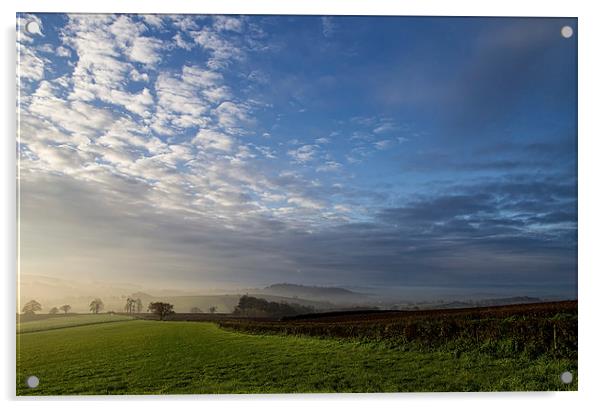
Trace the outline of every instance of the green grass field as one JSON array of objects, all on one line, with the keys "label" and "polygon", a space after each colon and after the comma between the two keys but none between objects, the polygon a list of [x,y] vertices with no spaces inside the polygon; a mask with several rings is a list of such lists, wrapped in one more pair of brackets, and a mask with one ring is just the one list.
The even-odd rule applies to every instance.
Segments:
[{"label": "green grass field", "polygon": [[[252,335],[220,329],[215,324],[194,322],[166,322],[134,320],[41,331],[17,334],[17,395],[102,394],[274,393],[310,392],[467,391],[526,390],[577,390],[576,361],[541,358],[536,360],[512,359],[496,359],[477,353],[464,353],[458,358],[447,352],[422,353],[396,350],[377,344],[361,344],[356,342],[278,335]],[[559,374],[570,369],[576,378],[568,387],[560,383]],[[25,382],[29,375],[37,375],[41,382],[37,389],[28,389]]]},{"label": "green grass field", "polygon": [[101,314],[76,314],[78,315],[54,316],[45,316],[41,319],[29,320],[25,322],[17,322],[17,333],[24,333],[66,328],[76,326],[96,324],[120,321],[131,320],[131,317],[123,315]]}]

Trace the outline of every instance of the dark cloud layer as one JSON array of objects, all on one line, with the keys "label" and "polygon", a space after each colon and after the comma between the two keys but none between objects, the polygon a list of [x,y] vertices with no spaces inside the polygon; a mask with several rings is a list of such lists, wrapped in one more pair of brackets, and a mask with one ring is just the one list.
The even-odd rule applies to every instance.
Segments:
[{"label": "dark cloud layer", "polygon": [[[204,282],[235,282],[241,285],[264,284],[284,279],[310,284],[370,285],[473,286],[485,288],[496,285],[510,285],[519,288],[540,283],[563,287],[572,292],[576,265],[576,209],[575,186],[544,180],[533,182],[510,180],[455,187],[414,200],[398,207],[381,209],[374,221],[363,223],[345,223],[315,232],[293,229],[272,219],[243,220],[237,230],[225,229],[210,219],[194,218],[188,219],[170,215],[161,216],[148,209],[140,208],[140,214],[130,214],[126,200],[116,204],[110,196],[103,197],[70,181],[53,179],[22,187],[27,199],[23,207],[24,262],[44,256],[43,252],[52,252],[59,267],[75,253],[89,257],[89,264],[76,266],[80,274],[94,272],[101,275],[108,264],[104,258],[109,254],[114,258],[116,272],[144,281],[173,278],[175,282],[187,282],[202,286]],[[37,216],[28,209],[37,209],[36,197],[43,201],[48,213]],[[63,194],[74,199],[67,206],[59,200]],[[47,231],[43,238],[34,233],[41,230]]]}]

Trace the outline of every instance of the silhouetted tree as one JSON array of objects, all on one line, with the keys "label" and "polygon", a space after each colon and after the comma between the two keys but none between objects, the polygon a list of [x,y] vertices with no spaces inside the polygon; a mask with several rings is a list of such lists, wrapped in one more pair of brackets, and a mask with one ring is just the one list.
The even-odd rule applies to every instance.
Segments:
[{"label": "silhouetted tree", "polygon": [[35,300],[30,300],[30,301],[26,303],[22,309],[23,314],[35,314],[36,311],[41,311],[42,307],[40,303]]},{"label": "silhouetted tree", "polygon": [[60,310],[56,307],[54,307],[49,310],[49,314],[54,315],[58,313],[59,311]]},{"label": "silhouetted tree", "polygon": [[203,311],[198,307],[192,307],[190,311],[192,313],[202,313]]},{"label": "silhouetted tree", "polygon": [[143,308],[143,304],[140,298],[138,298],[137,300],[136,298],[135,305],[136,311],[137,313],[141,313]]},{"label": "silhouetted tree", "polygon": [[69,305],[62,305],[60,308],[60,310],[64,311],[65,315],[66,314],[71,310],[71,306]]},{"label": "silhouetted tree", "polygon": [[131,314],[134,310],[134,306],[135,300],[132,298],[128,297],[126,301],[125,307],[125,311],[129,314]]},{"label": "silhouetted tree", "polygon": [[214,313],[217,311],[217,307],[215,306],[210,306],[209,308],[209,312],[213,314]]},{"label": "silhouetted tree", "polygon": [[97,299],[92,300],[89,306],[91,312],[95,314],[97,314],[104,309],[104,304],[100,298],[95,298]]},{"label": "silhouetted tree", "polygon": [[160,302],[151,302],[148,307],[148,310],[153,313],[159,315],[160,320],[163,320],[166,316],[171,314],[174,313],[172,304]]}]

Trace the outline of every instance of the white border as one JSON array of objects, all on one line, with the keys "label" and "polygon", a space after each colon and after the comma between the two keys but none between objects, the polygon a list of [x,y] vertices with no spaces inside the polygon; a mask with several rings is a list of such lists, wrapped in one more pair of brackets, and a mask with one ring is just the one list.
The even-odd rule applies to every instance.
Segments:
[{"label": "white border", "polygon": [[[352,408],[362,408],[368,405],[397,408],[404,404],[413,407],[436,406],[450,408],[506,408],[510,406],[543,405],[547,408],[558,408],[595,406],[600,375],[600,305],[602,264],[599,257],[601,245],[597,239],[597,233],[602,231],[600,190],[601,160],[600,138],[602,134],[599,117],[600,76],[602,72],[600,45],[602,21],[594,1],[532,1],[408,0],[404,1],[382,0],[217,0],[209,1],[173,0],[108,0],[85,2],[62,0],[2,0],[2,34],[1,74],[3,95],[0,111],[4,130],[0,147],[2,156],[0,186],[1,198],[2,232],[0,248],[4,295],[4,307],[1,313],[4,331],[1,338],[3,355],[0,383],[1,397],[12,405],[34,406],[40,403],[52,407],[81,407],[83,398],[87,407],[99,407],[108,403],[118,408],[132,405],[135,400],[148,407],[161,407],[170,402],[188,406],[214,406],[262,408],[304,408],[308,405],[323,407],[339,404]],[[295,395],[189,396],[78,398],[46,398],[42,400],[20,399],[16,401],[14,395],[15,369],[15,341],[14,332],[16,251],[15,140],[15,15],[16,11],[53,12],[122,12],[236,14],[295,14],[412,15],[513,16],[543,16],[578,17],[579,59],[579,359],[579,393],[381,394]]]}]

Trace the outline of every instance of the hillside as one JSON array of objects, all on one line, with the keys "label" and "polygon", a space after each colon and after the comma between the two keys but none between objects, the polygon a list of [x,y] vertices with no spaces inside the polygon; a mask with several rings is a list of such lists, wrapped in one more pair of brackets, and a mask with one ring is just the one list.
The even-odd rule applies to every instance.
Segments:
[{"label": "hillside", "polygon": [[[369,302],[370,297],[364,294],[354,292],[344,288],[334,287],[307,286],[298,284],[280,283],[268,286],[260,290],[256,290],[256,294],[264,294],[285,297],[289,297],[295,299],[303,299],[327,302],[331,304],[335,304],[349,306],[364,304]],[[252,290],[250,293],[254,293]]]}]

